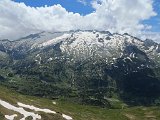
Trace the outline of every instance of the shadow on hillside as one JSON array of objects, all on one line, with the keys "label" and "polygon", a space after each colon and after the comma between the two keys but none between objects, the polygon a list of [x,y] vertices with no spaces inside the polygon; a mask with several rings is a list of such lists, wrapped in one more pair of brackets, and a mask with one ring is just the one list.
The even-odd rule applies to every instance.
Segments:
[{"label": "shadow on hillside", "polygon": [[148,68],[144,69],[143,69],[136,72],[133,72],[124,76],[123,81],[122,79],[123,83],[121,86],[122,93],[120,93],[120,97],[127,103],[130,105],[146,105],[159,104],[160,102],[160,81],[156,76],[153,70]]}]

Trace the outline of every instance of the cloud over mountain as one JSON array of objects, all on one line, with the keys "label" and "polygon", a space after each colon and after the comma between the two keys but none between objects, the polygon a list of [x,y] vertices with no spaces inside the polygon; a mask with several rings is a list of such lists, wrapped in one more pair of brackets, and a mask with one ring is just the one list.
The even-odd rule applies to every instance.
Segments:
[{"label": "cloud over mountain", "polygon": [[9,39],[16,39],[25,35],[36,32],[43,31],[64,31],[80,29],[85,30],[93,29],[102,30],[108,30],[112,32],[117,32],[122,33],[127,32],[133,34],[138,34],[142,31],[151,27],[147,25],[142,24],[142,21],[148,19],[156,14],[153,9],[153,0],[92,0],[91,4],[95,11],[89,14],[85,15],[81,15],[78,13],[69,12],[64,8],[60,5],[49,6],[39,7],[33,7],[27,6],[23,3],[19,3],[9,0],[0,0],[0,28],[1,30],[0,35],[0,39],[8,38]]}]

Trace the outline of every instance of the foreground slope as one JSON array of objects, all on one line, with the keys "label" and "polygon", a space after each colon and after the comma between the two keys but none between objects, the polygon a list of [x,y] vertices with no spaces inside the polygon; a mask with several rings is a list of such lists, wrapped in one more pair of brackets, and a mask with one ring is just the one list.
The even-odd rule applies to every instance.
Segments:
[{"label": "foreground slope", "polygon": [[[4,87],[0,86],[0,99],[13,105],[18,107],[17,102],[19,102],[30,105],[40,108],[44,108],[49,109],[53,111],[55,111],[59,114],[49,114],[42,112],[36,112],[33,110],[28,109],[24,108],[26,111],[33,112],[42,116],[41,120],[65,120],[62,116],[61,118],[61,114],[64,113],[73,117],[74,120],[159,120],[160,118],[160,113],[159,115],[160,109],[157,107],[128,107],[130,108],[125,107],[120,109],[109,109],[84,105],[80,105],[75,103],[70,103],[61,99],[62,100],[55,101],[47,99],[29,96],[25,96],[8,89]],[[0,119],[3,120],[5,115],[12,115],[17,114],[17,117],[15,117],[15,120],[18,120],[22,118],[24,116],[20,114],[11,110],[4,108],[1,104],[0,106]],[[29,120],[31,120],[33,119],[28,117]],[[53,104],[53,102],[55,103],[56,101],[56,104]]]}]

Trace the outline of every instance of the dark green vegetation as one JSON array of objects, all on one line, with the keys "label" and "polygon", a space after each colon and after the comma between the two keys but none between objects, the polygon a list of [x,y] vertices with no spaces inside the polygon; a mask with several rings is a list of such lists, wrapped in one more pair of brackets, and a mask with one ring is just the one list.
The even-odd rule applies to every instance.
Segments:
[{"label": "dark green vegetation", "polygon": [[54,49],[50,49],[53,50],[48,52],[40,62],[42,63],[38,65],[35,61],[35,57],[28,57],[24,59],[14,60],[15,63],[13,65],[13,61],[6,67],[1,67],[0,78],[1,84],[14,89],[19,92],[23,94],[49,98],[56,99],[64,97],[82,104],[87,104],[96,105],[104,107],[112,107],[108,100],[110,98],[115,98],[125,102],[130,105],[155,105],[159,104],[160,90],[159,68],[148,68],[136,69],[142,61],[135,59],[134,62],[128,61],[124,63],[123,58],[117,60],[115,67],[111,65],[107,65],[103,59],[95,59],[91,58],[83,61],[77,61],[73,63],[69,60],[65,59],[61,59],[64,55],[59,56],[59,59],[55,59],[49,62],[47,61],[45,57],[50,56],[49,53],[55,53]]},{"label": "dark green vegetation", "polygon": [[[1,86],[0,87],[0,98],[11,104],[15,105],[18,103],[16,102],[21,102],[25,104],[33,105],[40,108],[47,108],[54,111],[61,113],[64,113],[71,116],[75,120],[159,120],[160,118],[160,113],[159,115],[160,109],[159,107],[140,107],[142,106],[136,107],[126,107],[118,109],[111,109],[98,107],[86,105],[80,105],[74,102],[69,102],[64,99],[62,99],[56,100],[56,105],[52,104],[53,100],[42,98],[24,95],[22,95],[14,91]],[[42,120],[65,120],[59,115],[37,113],[40,114],[42,116]],[[7,109],[4,109],[1,105],[0,108],[0,112],[1,110],[0,119],[3,120],[3,116],[7,114],[10,115],[14,114],[14,111],[11,111]],[[116,102],[116,100],[112,99],[113,104],[117,103]],[[20,118],[20,115],[17,116]],[[17,120],[19,120],[18,117]]]}]

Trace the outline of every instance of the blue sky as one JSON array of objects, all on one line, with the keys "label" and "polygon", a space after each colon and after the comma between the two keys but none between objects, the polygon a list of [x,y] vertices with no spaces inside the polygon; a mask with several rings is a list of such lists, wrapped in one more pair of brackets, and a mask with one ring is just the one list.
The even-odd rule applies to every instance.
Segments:
[{"label": "blue sky", "polygon": [[[48,5],[46,6],[51,6],[57,4],[59,4],[67,10],[67,11],[76,13],[80,13],[82,15],[88,14],[94,11],[94,10],[91,6],[90,4],[85,5],[75,0],[15,0],[13,1],[19,2],[23,2],[27,5],[34,7],[38,7]],[[88,4],[89,3],[90,3],[91,0],[86,0]]]},{"label": "blue sky", "polygon": [[[38,7],[48,5],[46,6],[51,6],[57,4],[59,4],[67,10],[67,11],[76,13],[80,13],[81,15],[85,15],[90,13],[94,11],[94,10],[90,4],[88,4],[92,1],[90,0],[84,0],[88,3],[85,5],[81,3],[77,1],[79,0],[15,0],[13,1],[20,2],[24,2],[26,5],[34,7]],[[152,18],[148,20],[142,21],[142,23],[147,24],[152,26],[152,27],[151,31],[156,32],[160,32],[160,27],[159,29],[160,23],[160,0],[154,0],[154,10],[157,14],[157,16],[153,17]]]},{"label": "blue sky", "polygon": [[143,22],[143,23],[147,24],[152,25],[152,31],[155,32],[160,32],[160,0],[154,0],[154,5],[153,3],[154,10],[157,14],[157,16],[153,17],[150,19]]}]

